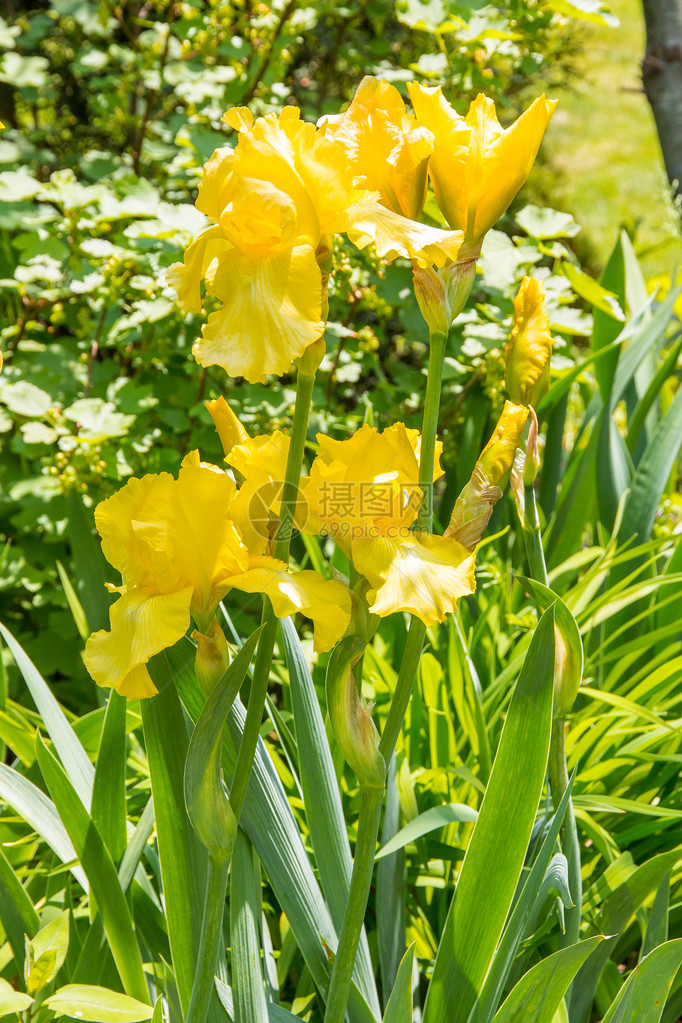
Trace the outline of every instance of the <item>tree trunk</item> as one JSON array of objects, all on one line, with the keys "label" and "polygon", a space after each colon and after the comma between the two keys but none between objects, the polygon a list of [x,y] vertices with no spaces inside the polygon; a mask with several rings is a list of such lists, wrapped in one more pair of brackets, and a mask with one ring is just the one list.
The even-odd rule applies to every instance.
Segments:
[{"label": "tree trunk", "polygon": [[642,73],[645,92],[653,112],[668,178],[676,195],[682,194],[682,0],[642,0],[646,27],[646,51],[642,64]]}]

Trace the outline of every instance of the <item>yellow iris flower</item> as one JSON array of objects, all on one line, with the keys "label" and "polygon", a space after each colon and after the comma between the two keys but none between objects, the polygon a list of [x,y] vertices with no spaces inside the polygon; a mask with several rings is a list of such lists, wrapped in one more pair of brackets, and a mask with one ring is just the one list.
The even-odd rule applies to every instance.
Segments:
[{"label": "yellow iris flower", "polygon": [[234,108],[224,118],[241,133],[235,149],[218,149],[206,165],[196,205],[213,223],[187,249],[183,263],[170,267],[168,281],[177,290],[180,303],[190,312],[201,313],[201,279],[205,280],[207,292],[221,301],[222,307],[210,314],[193,351],[201,365],[222,365],[231,376],[243,376],[251,382],[264,380],[267,373],[284,374],[305,349],[321,337],[325,324],[325,287],[330,269],[331,235],[344,232],[360,248],[374,242],[379,256],[413,258],[419,265],[442,265],[456,257],[462,239],[458,231],[444,231],[416,223],[382,206],[376,193],[355,189],[350,163],[344,145],[310,123],[301,121],[299,109],[287,106],[279,115],[269,114],[254,121],[247,108]]},{"label": "yellow iris flower", "polygon": [[361,82],[347,111],[340,115],[326,118],[323,124],[324,135],[340,140],[346,149],[357,187],[379,191],[383,205],[412,220],[418,219],[421,215],[426,196],[428,161],[434,147],[434,138],[429,130],[417,125],[416,118],[407,112],[402,97],[393,85],[367,75]]},{"label": "yellow iris flower", "polygon": [[345,587],[312,571],[289,572],[285,563],[263,554],[268,539],[257,537],[252,545],[242,536],[232,514],[237,486],[224,471],[200,461],[196,450],[185,457],[177,480],[167,472],[130,480],[122,489],[99,505],[96,511],[96,522],[107,561],[121,573],[124,585],[116,589],[121,595],[111,608],[111,631],[97,631],[87,641],[83,660],[97,684],[110,687],[131,698],[147,697],[157,692],[146,667],[149,658],[183,638],[193,618],[201,634],[210,634],[217,605],[232,587],[248,593],[266,593],[278,618],[300,611],[313,620],[315,649],[329,650],[344,632],[350,619],[350,597]]},{"label": "yellow iris flower", "polygon": [[[418,483],[420,434],[398,423],[381,433],[366,424],[348,440],[337,441],[318,434],[319,453],[303,486],[308,512],[306,531],[324,533],[334,537],[372,588],[370,611],[381,617],[401,610],[414,614],[427,625],[444,620],[446,614],[455,610],[458,598],[475,590],[474,555],[455,539],[414,531],[409,528],[416,520],[422,498]],[[434,465],[433,480],[443,475],[439,465],[440,448],[438,444]]]},{"label": "yellow iris flower", "polygon": [[440,87],[430,88],[412,82],[407,85],[418,122],[433,134],[435,141],[428,168],[438,205],[450,226],[464,232],[466,248],[475,252],[486,233],[506,210],[530,173],[545,130],[557,103],[541,96],[506,130],[498,122],[494,102],[481,94],[471,103],[466,117],[460,117],[444,97]]},{"label": "yellow iris flower", "polygon": [[545,306],[544,287],[539,279],[532,277],[525,277],[514,300],[514,321],[511,332],[511,339],[505,350],[507,391],[515,403],[536,407],[546,390],[549,382],[551,352],[554,341],[550,331],[550,321]]},{"label": "yellow iris flower", "polygon": [[501,415],[490,439],[478,459],[470,479],[457,499],[445,536],[456,537],[468,550],[473,550],[481,538],[497,501],[502,497],[503,488],[511,472],[519,441],[529,414],[528,408],[506,401]]}]

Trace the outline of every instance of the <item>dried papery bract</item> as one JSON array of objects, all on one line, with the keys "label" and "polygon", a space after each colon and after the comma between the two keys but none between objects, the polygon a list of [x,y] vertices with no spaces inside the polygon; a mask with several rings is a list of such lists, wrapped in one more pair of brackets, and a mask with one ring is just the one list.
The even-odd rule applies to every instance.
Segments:
[{"label": "dried papery bract", "polygon": [[457,500],[445,535],[453,537],[469,550],[473,550],[481,538],[498,500],[502,497],[503,489],[511,473],[517,449],[528,415],[528,408],[505,401],[505,406],[491,438],[478,459],[470,479],[463,489]]}]

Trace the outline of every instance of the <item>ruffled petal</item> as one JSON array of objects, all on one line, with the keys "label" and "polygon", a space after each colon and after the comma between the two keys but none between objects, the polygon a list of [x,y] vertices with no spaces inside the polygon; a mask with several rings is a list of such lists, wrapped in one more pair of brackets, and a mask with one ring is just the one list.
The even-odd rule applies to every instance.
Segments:
[{"label": "ruffled petal", "polygon": [[[225,472],[217,467],[200,462],[198,452],[192,452],[184,459],[173,493],[172,505],[169,509],[169,538],[162,555],[168,564],[168,573],[177,572],[185,583],[192,583],[194,591],[192,610],[196,617],[210,615],[228,588],[227,579],[236,572],[242,571],[248,564],[248,553],[232,519],[231,510],[236,491],[235,484]],[[165,581],[161,568],[155,574],[160,583]]]},{"label": "ruffled petal", "polygon": [[256,483],[244,481],[230,507],[230,515],[248,552],[251,557],[263,554],[274,536],[276,524],[276,516],[273,510],[274,505],[280,500],[282,487],[280,483]]},{"label": "ruffled petal", "polygon": [[199,185],[198,196],[195,207],[214,221],[219,221],[222,212],[229,201],[230,185],[234,153],[233,149],[229,147],[223,147],[215,151],[204,167],[202,179]]},{"label": "ruffled petal", "polygon": [[185,635],[190,623],[190,605],[192,597],[192,587],[186,587],[174,593],[158,594],[146,589],[133,589],[126,592],[113,604],[110,613],[111,631],[99,631],[89,636],[83,656],[86,667],[99,686],[114,688],[128,696],[136,698],[153,695],[154,687],[146,669],[141,670],[152,656],[173,645]]},{"label": "ruffled petal", "polygon": [[463,238],[462,231],[446,231],[412,221],[382,206],[371,194],[360,195],[348,209],[342,229],[357,247],[361,249],[374,242],[378,254],[390,260],[400,256],[415,260],[419,266],[435,265],[440,268],[450,261],[456,260]]},{"label": "ruffled petal", "polygon": [[293,199],[298,217],[298,234],[316,248],[321,235],[340,231],[339,222],[352,199],[352,173],[344,147],[311,124],[301,120],[298,108],[288,105],[279,115],[269,114],[259,118],[247,130],[243,130],[236,148],[235,170],[244,177],[268,180]]},{"label": "ruffled petal", "polygon": [[208,290],[223,301],[224,307],[210,315],[200,338],[194,346],[194,353],[201,366],[222,365],[230,376],[243,376],[252,383],[264,381],[266,374],[281,374],[288,371],[293,361],[324,332],[324,323],[321,318],[321,273],[312,248],[302,244],[263,259],[252,259],[234,249],[223,253],[207,271]]},{"label": "ruffled petal", "polygon": [[350,621],[351,599],[348,589],[342,583],[325,579],[315,571],[288,572],[285,563],[269,557],[252,558],[250,570],[231,580],[233,586],[246,592],[261,592],[269,597],[276,615],[281,619],[298,611],[312,620],[314,625],[314,649],[319,652],[329,650],[344,634]]},{"label": "ruffled petal", "polygon": [[413,613],[427,626],[443,621],[447,613],[456,611],[457,598],[475,592],[474,555],[454,539],[428,534],[418,534],[404,531],[397,537],[385,536],[354,541],[351,547],[352,558],[356,569],[366,578],[375,591],[375,599],[368,610],[382,617],[398,611]]},{"label": "ruffled petal", "polygon": [[290,442],[290,437],[277,429],[272,434],[249,437],[234,446],[225,460],[246,479],[258,483],[264,483],[270,481],[284,482]]},{"label": "ruffled petal", "polygon": [[343,144],[351,164],[356,185],[360,188],[379,191],[383,205],[411,219],[419,219],[425,201],[427,184],[427,167],[434,143],[433,137],[427,129],[417,127],[415,118],[407,114],[402,96],[393,85],[367,75],[359,85],[349,108],[342,115],[324,119],[322,130],[326,135],[339,141]]},{"label": "ruffled petal", "polygon": [[165,535],[165,516],[164,509],[168,506],[175,481],[169,473],[144,475],[141,479],[131,478],[121,489],[98,505],[95,511],[95,522],[101,539],[103,553],[110,565],[118,570],[127,584],[142,586],[150,583],[154,573],[154,561],[144,534],[138,527],[145,522],[147,526],[147,535],[156,529]]},{"label": "ruffled petal", "polygon": [[[338,538],[350,539],[377,535],[397,526],[408,526],[416,519],[422,500],[422,492],[418,485],[421,438],[419,432],[396,423],[382,433],[366,424],[351,437],[340,441],[318,433],[319,450],[303,490],[309,516],[302,528],[307,532],[326,532]],[[442,445],[437,441],[434,462],[433,480],[443,475],[439,463]]]},{"label": "ruffled petal", "polygon": [[185,251],[183,263],[173,263],[166,272],[166,282],[177,291],[179,304],[188,312],[198,314],[202,312],[201,291],[200,284],[206,273],[208,267],[218,254],[230,249],[231,245],[220,226],[214,225],[198,236]]},{"label": "ruffled petal", "polygon": [[158,691],[152,680],[146,665],[138,665],[129,672],[123,679],[117,688],[117,693],[130,699],[139,699],[148,698],[154,696]]}]

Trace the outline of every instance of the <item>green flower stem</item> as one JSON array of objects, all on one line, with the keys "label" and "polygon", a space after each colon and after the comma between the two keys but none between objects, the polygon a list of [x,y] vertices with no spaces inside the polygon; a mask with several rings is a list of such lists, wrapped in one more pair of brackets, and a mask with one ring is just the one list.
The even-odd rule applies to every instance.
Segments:
[{"label": "green flower stem", "polygon": [[[568,867],[569,885],[574,905],[565,911],[565,933],[560,936],[559,945],[564,948],[578,941],[582,908],[581,856],[572,797],[568,805],[564,826],[563,845]],[[525,545],[532,577],[545,586],[549,585],[534,487],[531,483],[524,488],[525,516],[523,527]],[[553,721],[548,766],[554,807],[558,806],[568,782],[568,774],[565,753],[565,719],[561,717]]]},{"label": "green flower stem", "polygon": [[423,642],[427,627],[414,615],[410,622],[406,643],[401,662],[397,681],[387,720],[381,735],[380,750],[387,764],[394,752],[412,692],[422,651]]},{"label": "green flower stem", "polygon": [[185,1023],[204,1023],[214,986],[213,982],[220,945],[230,860],[229,856],[213,854],[209,851],[207,877],[200,944],[197,958],[190,1002],[186,1017]]},{"label": "green flower stem", "polygon": [[441,393],[443,368],[448,335],[440,333],[431,333],[430,338],[428,373],[423,418],[419,466],[419,485],[423,493],[423,497],[417,522],[419,529],[431,532],[433,519],[433,472]]},{"label": "green flower stem", "polygon": [[[242,810],[258,740],[268,686],[277,628],[277,621],[269,601],[265,598],[262,619],[264,626],[258,645],[244,728],[238,754],[230,796],[231,807],[238,822]],[[306,373],[299,371],[297,382],[297,394],[281,504],[280,516],[273,551],[274,557],[288,563],[292,529],[298,497],[299,483],[315,378],[315,373]]]},{"label": "green flower stem", "polygon": [[[383,794],[383,789],[362,789],[357,841],[347,907],[333,968],[324,1023],[343,1023],[359,938],[361,933],[372,876]],[[433,470],[444,360],[447,340],[447,334],[431,333],[429,360],[419,464],[419,481],[423,497],[417,524],[420,529],[431,531],[433,514]],[[396,686],[379,747],[385,762],[389,762],[395,748],[416,679],[426,628],[418,618],[412,617]]]},{"label": "green flower stem", "polygon": [[[429,360],[423,419],[419,467],[419,484],[422,490],[423,498],[417,523],[419,529],[431,532],[433,520],[433,473],[444,360],[448,335],[433,332],[430,337]],[[393,754],[412,693],[422,649],[426,628],[420,620],[413,616],[410,623],[407,640],[387,721],[381,737],[380,749],[387,763]]]},{"label": "green flower stem", "polygon": [[315,378],[315,372],[307,374],[299,370],[297,381],[297,393],[282,498],[280,514],[273,550],[273,557],[288,562],[291,539],[299,490],[299,485],[305,447],[309,415],[312,401]]},{"label": "green flower stem", "polygon": [[525,520],[522,524],[524,539],[530,570],[531,576],[545,586],[549,585],[537,507],[534,485],[529,483],[524,488]]},{"label": "green flower stem", "polygon": [[371,882],[383,796],[383,789],[363,787],[361,791],[361,803],[356,844],[349,896],[338,946],[334,962],[323,1023],[343,1023],[345,1016],[357,948],[362,929]]},{"label": "green flower stem", "polygon": [[[559,937],[559,947],[566,947],[575,943],[579,940],[582,906],[581,858],[573,802],[569,798],[564,827],[564,854],[567,860],[570,894],[575,905],[565,910],[565,933]],[[549,772],[553,803],[556,810],[568,784],[568,774],[565,753],[565,719],[561,717],[553,721],[549,757]]]}]

